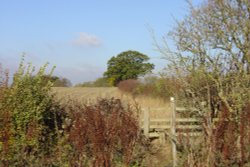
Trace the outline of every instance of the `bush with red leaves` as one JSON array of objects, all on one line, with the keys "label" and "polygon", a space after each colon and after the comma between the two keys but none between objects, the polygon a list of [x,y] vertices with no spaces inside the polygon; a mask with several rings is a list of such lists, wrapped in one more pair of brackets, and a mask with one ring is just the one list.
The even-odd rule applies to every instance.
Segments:
[{"label": "bush with red leaves", "polygon": [[75,154],[71,165],[75,167],[75,163],[83,167],[87,160],[95,167],[108,167],[115,166],[116,162],[121,161],[124,165],[129,165],[131,161],[135,145],[137,140],[139,136],[139,127],[138,121],[135,115],[130,106],[123,106],[120,100],[112,98],[113,99],[101,99],[94,105],[85,105],[81,107],[80,106],[71,108],[69,112],[71,122],[68,129],[69,137],[69,142],[72,143]]},{"label": "bush with red leaves", "polygon": [[135,93],[136,88],[140,85],[140,82],[136,80],[130,79],[129,80],[121,81],[118,85],[119,90],[123,91],[124,92]]}]

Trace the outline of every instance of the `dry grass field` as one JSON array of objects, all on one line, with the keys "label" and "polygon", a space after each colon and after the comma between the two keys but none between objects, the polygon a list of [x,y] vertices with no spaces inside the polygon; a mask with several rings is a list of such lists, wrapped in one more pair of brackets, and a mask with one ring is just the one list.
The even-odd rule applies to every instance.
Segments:
[{"label": "dry grass field", "polygon": [[138,105],[141,109],[149,109],[150,111],[150,117],[159,118],[166,117],[170,117],[169,102],[163,101],[162,99],[158,99],[150,97],[142,96],[134,97],[129,94],[124,93],[119,90],[115,87],[102,87],[98,88],[94,87],[74,87],[70,88],[60,87],[56,87],[52,89],[56,94],[56,96],[60,101],[65,102],[71,99],[78,101],[82,103],[91,103],[95,102],[98,98],[112,98],[112,97],[121,99],[124,104]]}]

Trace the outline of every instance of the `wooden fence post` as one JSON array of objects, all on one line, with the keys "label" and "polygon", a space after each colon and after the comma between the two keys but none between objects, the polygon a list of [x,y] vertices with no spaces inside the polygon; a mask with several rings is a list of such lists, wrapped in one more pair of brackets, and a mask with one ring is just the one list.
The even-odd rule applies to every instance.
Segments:
[{"label": "wooden fence post", "polygon": [[150,120],[149,115],[149,109],[148,108],[143,110],[144,112],[144,122],[143,126],[144,134],[146,137],[149,137],[149,122],[150,124],[149,118]]},{"label": "wooden fence post", "polygon": [[161,146],[162,145],[164,145],[166,140],[165,136],[165,132],[164,131],[160,131],[159,136]]},{"label": "wooden fence post", "polygon": [[171,97],[170,100],[172,113],[171,124],[171,135],[173,136],[172,143],[172,149],[173,167],[176,167],[177,165],[177,156],[176,145],[176,141],[174,140],[176,136],[176,115],[175,110],[176,112],[176,106],[174,97]]}]

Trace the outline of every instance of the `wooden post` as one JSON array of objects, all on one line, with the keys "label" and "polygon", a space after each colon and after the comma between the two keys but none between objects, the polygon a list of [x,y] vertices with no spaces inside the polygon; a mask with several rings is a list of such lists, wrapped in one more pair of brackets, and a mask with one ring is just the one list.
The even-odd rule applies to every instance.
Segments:
[{"label": "wooden post", "polygon": [[173,136],[172,143],[172,149],[173,163],[173,167],[176,167],[177,165],[177,156],[176,145],[176,141],[174,140],[176,136],[176,113],[175,115],[176,106],[174,97],[171,97],[170,100],[172,113],[171,124],[171,135]]},{"label": "wooden post", "polygon": [[164,145],[166,140],[165,137],[165,133],[166,132],[162,131],[159,133],[160,143],[162,145]]},{"label": "wooden post", "polygon": [[144,131],[144,135],[147,137],[149,137],[149,109],[145,109],[143,110],[144,112],[144,123],[143,127]]}]

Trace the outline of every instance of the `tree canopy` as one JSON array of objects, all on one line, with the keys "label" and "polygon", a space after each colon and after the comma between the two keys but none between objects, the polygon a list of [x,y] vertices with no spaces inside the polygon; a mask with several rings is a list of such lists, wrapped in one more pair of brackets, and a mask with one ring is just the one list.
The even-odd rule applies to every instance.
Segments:
[{"label": "tree canopy", "polygon": [[107,66],[108,64],[107,70],[104,74],[105,77],[107,77],[111,85],[115,86],[121,81],[129,79],[136,79],[139,77],[151,72],[154,68],[153,64],[147,62],[149,59],[149,57],[137,51],[133,51],[129,50],[121,53],[116,56],[113,57],[108,61]]}]

